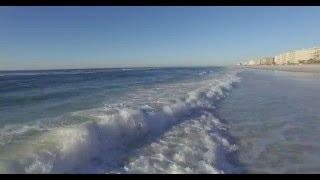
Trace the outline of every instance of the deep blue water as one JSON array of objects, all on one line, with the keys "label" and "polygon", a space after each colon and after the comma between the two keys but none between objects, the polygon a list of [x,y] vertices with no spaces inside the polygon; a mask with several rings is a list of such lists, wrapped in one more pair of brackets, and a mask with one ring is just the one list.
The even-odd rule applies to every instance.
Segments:
[{"label": "deep blue water", "polygon": [[62,70],[57,70],[21,71],[14,71],[0,72],[0,127],[5,124],[18,123],[46,118],[55,117],[62,114],[74,111],[98,107],[102,106],[105,104],[116,102],[119,97],[124,94],[133,90],[138,87],[145,87],[165,83],[171,83],[196,77],[201,73],[212,70],[221,72],[221,68],[165,68],[115,69]]}]

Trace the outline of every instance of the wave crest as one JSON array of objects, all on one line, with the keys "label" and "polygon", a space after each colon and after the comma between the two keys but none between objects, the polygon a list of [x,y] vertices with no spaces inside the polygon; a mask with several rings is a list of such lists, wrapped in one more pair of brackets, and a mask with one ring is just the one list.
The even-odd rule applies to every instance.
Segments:
[{"label": "wave crest", "polygon": [[[204,111],[212,111],[215,107],[216,101],[226,96],[234,83],[240,80],[237,75],[238,71],[231,71],[220,76],[211,78],[203,81],[190,91],[183,97],[162,103],[148,103],[135,108],[138,105],[132,106],[112,106],[75,113],[72,116],[86,116],[90,121],[74,125],[70,125],[65,127],[58,127],[27,138],[20,142],[13,143],[3,152],[3,156],[7,156],[0,164],[0,172],[6,173],[10,172],[27,173],[68,173],[72,172],[83,173],[101,173],[110,172],[120,167],[124,167],[128,160],[128,156],[132,153],[132,149],[136,149],[154,137],[157,137],[163,133],[169,128],[178,123]],[[221,141],[224,146],[232,146],[225,140],[219,139],[219,135],[207,137],[205,129],[200,136],[208,148],[215,147],[215,142],[206,138],[216,137],[216,141]],[[204,160],[199,163],[199,169],[204,169],[204,172],[213,173],[221,172],[215,169]],[[187,155],[182,153],[173,155],[176,161],[186,161]],[[186,172],[189,170],[183,171],[177,166],[172,165],[167,172]],[[201,158],[210,160],[213,152],[209,150],[207,153],[203,154]],[[212,117],[211,125],[218,128],[222,125]],[[199,123],[209,123],[200,120],[193,122],[201,128],[209,128],[212,126],[200,126]],[[208,115],[204,115],[202,119],[207,119]],[[153,99],[152,102],[158,101]]]}]

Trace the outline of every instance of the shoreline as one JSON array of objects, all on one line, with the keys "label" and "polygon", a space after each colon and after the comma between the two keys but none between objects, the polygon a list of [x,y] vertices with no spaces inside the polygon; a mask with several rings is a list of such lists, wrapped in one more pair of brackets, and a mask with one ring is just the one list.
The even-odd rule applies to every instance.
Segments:
[{"label": "shoreline", "polygon": [[251,69],[270,70],[276,70],[281,71],[296,72],[313,73],[320,73],[320,64],[305,64],[303,65],[260,65],[246,66],[243,67]]}]

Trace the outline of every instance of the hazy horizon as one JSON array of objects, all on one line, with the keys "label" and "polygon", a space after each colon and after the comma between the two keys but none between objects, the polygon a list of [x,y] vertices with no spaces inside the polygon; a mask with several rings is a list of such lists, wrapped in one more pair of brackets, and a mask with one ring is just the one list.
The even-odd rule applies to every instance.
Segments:
[{"label": "hazy horizon", "polygon": [[51,68],[45,69],[47,68],[41,69],[12,69],[4,70],[0,69],[0,72],[11,71],[44,71],[49,70],[47,71],[56,70],[84,70],[93,69],[91,70],[98,69],[137,69],[142,68],[140,69],[149,68],[195,68],[216,67],[220,67],[237,66],[235,65],[200,65],[196,66],[196,65],[194,66],[134,66],[112,67],[93,67],[67,68],[68,67],[62,68]]},{"label": "hazy horizon", "polygon": [[264,56],[271,56],[291,50],[319,46],[318,34],[320,26],[315,23],[320,14],[319,7],[0,7],[0,22],[2,26],[0,30],[0,71],[15,70],[40,70],[63,69],[123,68],[146,67],[188,67],[211,66],[224,66],[233,65],[244,60]]}]

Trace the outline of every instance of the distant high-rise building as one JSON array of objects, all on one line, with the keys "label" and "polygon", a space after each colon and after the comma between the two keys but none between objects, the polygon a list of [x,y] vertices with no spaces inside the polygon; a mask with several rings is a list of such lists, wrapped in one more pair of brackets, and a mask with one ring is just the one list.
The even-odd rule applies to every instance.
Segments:
[{"label": "distant high-rise building", "polygon": [[312,59],[319,59],[320,55],[320,49],[319,47],[315,47],[313,48],[305,49],[292,51],[285,53],[280,54],[276,56],[275,56],[274,60],[276,65],[293,64],[297,64],[301,62],[302,61],[304,61]]},{"label": "distant high-rise building", "polygon": [[260,63],[258,64],[263,65],[273,65],[274,63],[274,58],[272,57],[264,57],[259,60]]}]

